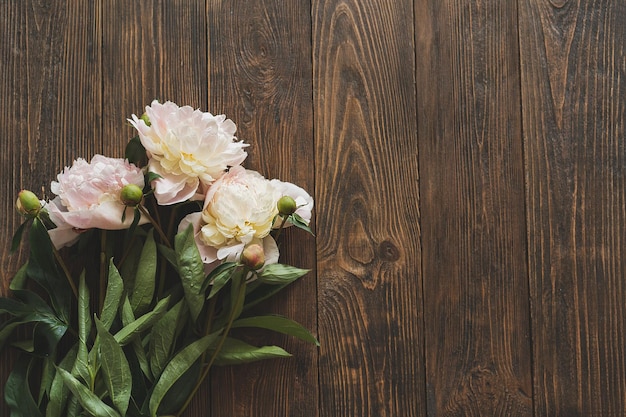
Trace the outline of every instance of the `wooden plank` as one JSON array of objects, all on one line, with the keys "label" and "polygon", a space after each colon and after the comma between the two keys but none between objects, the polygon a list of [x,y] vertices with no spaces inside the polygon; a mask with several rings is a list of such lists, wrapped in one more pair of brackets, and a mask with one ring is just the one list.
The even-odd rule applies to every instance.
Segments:
[{"label": "wooden plank", "polygon": [[418,195],[418,178],[414,76],[413,3],[407,0],[314,0],[312,5],[316,188],[317,197],[319,333],[322,344],[320,362],[320,416],[345,416],[380,417],[425,415],[421,287]]},{"label": "wooden plank", "polygon": [[104,146],[108,156],[122,157],[126,142],[136,133],[125,120],[132,114],[142,114],[146,105],[156,99],[175,102],[181,106],[187,105],[207,111],[207,88],[206,21],[204,2],[180,0],[152,0],[132,2],[121,0],[111,0],[103,3],[103,57],[102,68],[104,80],[103,128],[105,141]]},{"label": "wooden plank", "polygon": [[517,36],[516,2],[490,1],[473,2],[450,0],[417,0],[415,4],[418,108],[420,159],[423,268],[425,305],[424,309],[428,408],[428,416],[532,416],[531,360],[525,234],[524,187]]},{"label": "wooden plank", "polygon": [[[278,0],[233,0],[208,3],[209,39],[209,101],[212,112],[225,114],[238,125],[238,137],[250,144],[245,167],[258,171],[265,176],[295,183],[314,194],[314,170],[310,29],[311,25],[310,8],[307,1],[289,2]],[[294,356],[289,359],[255,363],[250,365],[215,369],[212,375],[212,416],[318,416],[317,371],[317,347],[288,337],[270,335],[266,332],[252,336],[257,344],[274,344],[285,347]],[[287,231],[280,262],[312,269],[309,274],[258,309],[287,316],[316,332],[315,239],[291,228]]]},{"label": "wooden plank", "polygon": [[[132,114],[141,114],[154,98],[163,102],[172,101],[182,106],[187,105],[207,111],[207,87],[206,22],[205,5],[203,1],[172,0],[146,0],[131,2],[124,0],[109,0],[103,3],[103,57],[102,68],[104,80],[103,115],[104,150],[108,156],[122,157],[127,141],[137,133],[125,121]],[[200,415],[206,416],[210,401],[209,387],[202,387],[183,415],[188,416]]]},{"label": "wooden plank", "polygon": [[[31,189],[41,197],[50,197],[50,183],[61,169],[82,153],[93,152],[100,142],[100,115],[101,89],[99,24],[97,17],[98,2],[83,2],[79,4],[69,4],[25,0],[17,2],[3,2],[0,6],[0,70],[2,77],[0,84],[0,130],[4,138],[0,141],[0,176],[2,180],[0,227],[5,232],[0,252],[2,286],[0,292],[5,296],[9,281],[17,270],[26,260],[26,254],[23,250],[13,255],[9,254],[11,236],[22,220],[14,211],[15,197],[21,188]],[[4,386],[18,353],[7,348],[0,356],[0,393],[4,394]],[[4,400],[0,403],[0,415],[10,415]]]},{"label": "wooden plank", "polygon": [[24,253],[9,255],[10,237],[22,220],[15,214],[14,205],[17,192],[22,188],[31,189],[41,197],[50,195],[50,183],[65,165],[69,165],[75,157],[85,152],[92,152],[99,142],[100,92],[101,77],[99,69],[100,53],[99,29],[96,18],[97,1],[74,6],[47,2],[21,1],[3,3],[0,7],[0,32],[3,40],[0,44],[0,70],[3,75],[0,87],[0,122],[3,138],[1,145],[2,209],[0,215],[0,226],[7,234],[0,251],[2,290],[6,289],[7,282],[26,259]]},{"label": "wooden plank", "polygon": [[626,322],[625,249],[626,239],[625,184],[626,162],[624,108],[626,93],[624,58],[626,41],[623,23],[626,19],[626,10],[620,2],[553,2],[520,0],[520,25],[523,119],[528,172],[528,193],[529,268],[532,300],[535,402],[535,414],[557,416],[622,416],[626,407],[626,352],[624,341]]}]

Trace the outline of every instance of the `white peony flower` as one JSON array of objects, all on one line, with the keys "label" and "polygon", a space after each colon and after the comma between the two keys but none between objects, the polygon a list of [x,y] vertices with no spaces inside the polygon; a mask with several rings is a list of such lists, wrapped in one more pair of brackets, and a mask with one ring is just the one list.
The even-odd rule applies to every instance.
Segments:
[{"label": "white peony flower", "polygon": [[201,213],[191,213],[179,224],[179,231],[184,230],[191,222],[194,226],[196,243],[205,264],[211,264],[218,260],[238,260],[246,245],[254,243],[262,244],[266,252],[266,263],[278,262],[278,250],[274,241],[270,235],[273,219],[279,213],[275,203],[281,196],[280,191],[268,180],[255,171],[247,170],[240,166],[236,166],[211,186],[206,196],[204,207]]},{"label": "white peony flower", "polygon": [[130,122],[138,131],[140,140],[147,152],[149,160],[149,170],[162,177],[153,182],[155,196],[159,204],[164,205],[173,204],[191,199],[202,199],[208,187],[225,173],[228,167],[237,166],[243,162],[247,155],[244,149],[248,145],[236,140],[235,134],[236,128],[234,122],[222,115],[215,116],[188,106],[181,107],[169,101],[162,104],[155,100],[146,109],[149,125],[145,121],[133,114]]}]

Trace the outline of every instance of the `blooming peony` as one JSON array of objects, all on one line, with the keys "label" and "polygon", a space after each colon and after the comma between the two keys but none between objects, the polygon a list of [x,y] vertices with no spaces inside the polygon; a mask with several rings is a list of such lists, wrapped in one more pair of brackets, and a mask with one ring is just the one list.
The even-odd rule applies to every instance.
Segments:
[{"label": "blooming peony", "polygon": [[[132,209],[123,205],[120,199],[121,190],[125,185],[134,184],[143,189],[144,183],[144,174],[140,169],[123,159],[110,158],[95,154],[90,163],[79,157],[70,168],[66,167],[51,184],[51,191],[58,196],[45,206],[51,219],[57,227],[49,231],[50,236],[54,246],[58,248],[71,245],[76,241],[81,230],[96,228],[111,230],[127,229],[132,223],[134,217]],[[125,221],[120,220],[125,209]],[[141,223],[147,222],[142,218]]]},{"label": "blooming peony", "polygon": [[255,171],[247,170],[240,166],[236,166],[212,185],[208,190],[202,212],[189,214],[178,227],[181,231],[190,223],[194,224],[195,238],[204,263],[211,264],[218,260],[237,260],[247,244],[262,243],[266,252],[266,263],[270,263],[275,256],[274,264],[278,259],[278,251],[273,238],[269,235],[274,217],[278,214],[276,203],[281,196],[278,189],[268,180]]},{"label": "blooming peony", "polygon": [[235,138],[236,125],[223,115],[215,116],[187,106],[181,107],[169,101],[162,104],[155,100],[145,109],[149,124],[134,114],[129,122],[138,130],[140,140],[147,152],[149,160],[149,170],[162,177],[153,182],[155,196],[159,204],[164,205],[173,204],[191,199],[202,199],[208,187],[225,173],[228,167],[240,165],[248,154],[243,150],[247,145]]}]

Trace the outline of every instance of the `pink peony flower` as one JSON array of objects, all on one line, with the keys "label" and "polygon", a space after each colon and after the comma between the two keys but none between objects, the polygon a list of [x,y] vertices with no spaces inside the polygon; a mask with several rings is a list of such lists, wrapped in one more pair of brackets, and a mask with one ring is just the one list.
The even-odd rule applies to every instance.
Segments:
[{"label": "pink peony flower", "polygon": [[164,205],[173,204],[191,199],[201,200],[211,184],[225,173],[228,167],[240,165],[248,154],[243,150],[247,145],[240,141],[236,142],[235,134],[236,128],[235,123],[221,115],[216,116],[187,106],[181,107],[169,101],[162,104],[155,100],[146,109],[149,125],[134,114],[129,122],[137,129],[141,142],[146,149],[149,160],[149,170],[162,177],[153,182],[155,196],[159,204]]},{"label": "pink peony flower", "polygon": [[240,166],[236,166],[212,185],[208,190],[202,212],[189,214],[179,225],[179,231],[184,230],[190,223],[194,225],[195,239],[204,263],[208,265],[224,260],[234,261],[239,259],[244,248],[253,243],[263,244],[267,264],[278,262],[278,251],[274,239],[269,235],[274,217],[278,214],[276,203],[281,195],[278,189],[268,180],[255,171],[247,170]]},{"label": "pink peony flower", "polygon": [[[121,189],[126,185],[133,184],[143,188],[144,184],[144,176],[142,170],[122,159],[109,158],[101,155],[95,155],[90,163],[79,157],[70,168],[66,167],[51,184],[51,191],[57,196],[45,206],[51,218],[57,227],[49,231],[53,244],[58,248],[71,245],[78,239],[80,231],[92,228],[98,228],[108,230],[116,230],[128,228],[132,223],[134,215],[132,208],[126,207],[120,200]],[[121,221],[124,210],[126,210],[125,222]],[[141,224],[147,221],[142,219]]]}]

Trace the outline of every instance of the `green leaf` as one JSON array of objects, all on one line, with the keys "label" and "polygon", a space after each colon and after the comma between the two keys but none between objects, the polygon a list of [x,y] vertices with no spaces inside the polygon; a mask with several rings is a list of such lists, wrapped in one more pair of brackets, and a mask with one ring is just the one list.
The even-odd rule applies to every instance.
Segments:
[{"label": "green leaf", "polygon": [[175,355],[165,368],[153,390],[149,403],[150,413],[152,417],[156,417],[159,406],[165,395],[179,378],[184,375],[189,368],[200,358],[203,353],[217,341],[218,333],[214,333],[209,335],[205,336],[190,344]]},{"label": "green leaf", "polygon": [[118,270],[114,264],[112,257],[109,263],[107,288],[100,320],[107,331],[109,330],[118,312],[124,289],[124,286],[122,278]]},{"label": "green leaf", "polygon": [[268,359],[284,357],[290,357],[291,355],[282,348],[275,346],[270,346],[256,347],[234,338],[227,337],[223,346],[222,347],[215,360],[215,365],[233,365],[258,361]]},{"label": "green leaf", "polygon": [[120,417],[120,415],[112,408],[103,402],[97,395],[92,392],[69,372],[61,368],[57,368],[57,372],[61,375],[65,384],[69,389],[78,399],[83,408],[94,417]]},{"label": "green leaf", "polygon": [[151,332],[149,348],[150,366],[152,373],[155,377],[161,374],[167,363],[173,351],[176,338],[180,331],[182,319],[187,315],[187,309],[184,300],[181,300],[164,315],[154,326]]},{"label": "green leaf", "polygon": [[91,375],[89,371],[89,358],[87,344],[91,330],[92,323],[91,319],[89,301],[90,303],[89,290],[85,281],[85,270],[79,277],[78,300],[78,336],[79,340],[78,345],[77,359],[71,374],[78,375],[88,384],[91,379]]},{"label": "green leaf", "polygon": [[[46,417],[64,417],[63,412],[69,394],[69,390],[64,384],[62,376],[57,371],[51,385],[49,402],[46,408]],[[66,355],[57,367],[67,370],[70,370],[75,362],[78,348],[78,344],[75,344]]]},{"label": "green leaf", "polygon": [[167,306],[169,301],[169,297],[166,297],[157,303],[157,304],[153,310],[143,315],[132,322],[126,325],[114,335],[116,341],[123,346],[132,341],[133,337],[148,329],[154,323],[162,317],[167,310]]},{"label": "green leaf", "polygon": [[26,220],[20,225],[14,234],[12,240],[11,246],[10,253],[14,253],[18,248],[21,242],[23,234],[26,228],[26,227],[30,222],[30,220]]},{"label": "green leaf", "polygon": [[28,265],[26,262],[25,264],[21,266],[14,277],[11,281],[9,287],[11,291],[25,289],[27,284],[28,277],[26,273]]},{"label": "green leaf", "polygon": [[303,269],[283,264],[271,264],[265,266],[261,273],[258,273],[259,281],[263,283],[275,285],[279,285],[293,282],[294,281],[303,276],[311,270]]},{"label": "green leaf", "polygon": [[264,316],[258,316],[240,319],[232,323],[232,328],[250,327],[261,328],[278,332],[284,334],[296,337],[302,340],[313,343],[320,346],[316,338],[304,327],[298,323],[286,317],[275,315],[268,315]]},{"label": "green leaf", "polygon": [[145,313],[149,306],[154,295],[156,281],[157,259],[157,253],[156,246],[153,235],[155,229],[150,229],[143,247],[140,258],[132,291],[130,294],[130,300],[133,311],[136,316]]},{"label": "green leaf", "polygon": [[29,234],[30,250],[29,261],[27,267],[26,274],[45,289],[50,296],[51,301],[54,308],[63,319],[63,321],[68,322],[71,291],[64,275],[60,274],[54,256],[54,249],[46,228],[39,218],[35,218],[31,226]]},{"label": "green leaf", "polygon": [[111,399],[113,403],[122,416],[126,415],[131,395],[132,385],[132,377],[129,365],[122,348],[99,320],[95,318],[96,327],[100,342],[99,357],[105,379],[105,383]]},{"label": "green leaf", "polygon": [[221,264],[217,267],[208,275],[204,285],[212,284],[211,290],[207,299],[209,299],[216,295],[228,282],[231,278],[232,271],[237,266],[237,262],[226,262]]},{"label": "green leaf", "polygon": [[129,162],[134,164],[138,167],[144,167],[147,163],[147,156],[146,151],[140,140],[138,136],[134,136],[128,143],[125,150],[125,157]]},{"label": "green leaf", "polygon": [[312,235],[315,236],[310,227],[308,222],[303,219],[302,217],[295,213],[293,213],[290,217],[290,222],[295,226],[306,231]]},{"label": "green leaf", "polygon": [[186,230],[176,235],[175,240],[175,248],[179,273],[183,287],[185,296],[193,321],[195,322],[203,308],[205,299],[204,295],[201,291],[205,276],[203,263],[194,239],[193,230],[193,226],[189,225]]},{"label": "green leaf", "polygon": [[172,249],[171,248],[161,244],[157,245],[159,251],[167,261],[178,271],[177,259],[176,252]]},{"label": "green leaf", "polygon": [[22,354],[13,366],[13,369],[8,378],[4,387],[4,396],[6,403],[11,410],[11,417],[41,417],[42,415],[32,394],[29,384],[29,376],[34,359]]},{"label": "green leaf", "polygon": [[[141,335],[138,333],[131,337],[130,341],[126,343],[131,345],[137,361],[143,374],[151,381],[154,380],[150,369],[149,362],[146,356],[142,342]],[[123,325],[125,326],[129,325],[135,321],[135,317],[128,297],[126,297],[123,304],[121,317]]]}]

